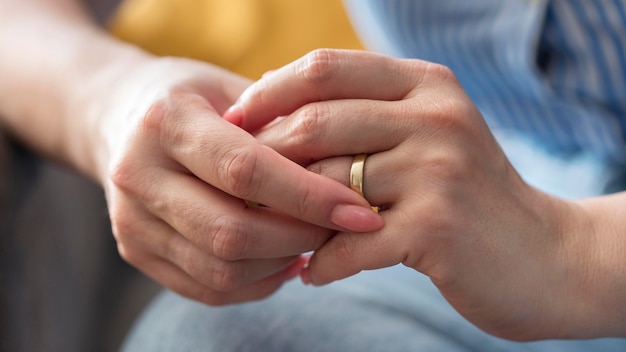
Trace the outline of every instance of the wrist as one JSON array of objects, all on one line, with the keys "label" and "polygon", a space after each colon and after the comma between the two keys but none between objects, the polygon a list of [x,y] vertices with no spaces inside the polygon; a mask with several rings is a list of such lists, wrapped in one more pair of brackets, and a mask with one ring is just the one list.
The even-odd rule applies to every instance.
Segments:
[{"label": "wrist", "polygon": [[94,106],[91,101],[101,99],[95,94],[106,94],[96,89],[110,72],[119,71],[121,67],[148,55],[109,36],[82,16],[80,9],[67,3],[56,6],[36,6],[29,2],[16,2],[10,4],[15,5],[17,14],[0,23],[0,47],[9,48],[0,63],[0,115],[4,128],[37,152],[63,162],[91,176],[95,176],[93,146],[90,141],[93,124],[91,118]]},{"label": "wrist", "polygon": [[575,299],[571,302],[572,310],[577,314],[572,316],[571,322],[577,338],[588,338],[626,336],[626,269],[626,238],[621,221],[624,217],[623,205],[620,204],[620,196],[612,195],[570,202],[571,215],[571,225],[568,230],[571,266],[576,266],[579,278],[577,290],[573,295]]},{"label": "wrist", "polygon": [[[585,209],[576,202],[557,198],[530,187],[530,192],[524,192],[539,227],[527,227],[526,233],[538,239],[537,243],[527,242],[535,249],[525,254],[530,260],[525,263],[529,268],[522,268],[521,275],[532,274],[528,279],[524,312],[529,314],[528,329],[532,333],[522,339],[542,339],[551,338],[574,339],[600,337],[601,330],[591,327],[592,322],[598,326],[602,318],[598,313],[596,292],[599,288],[593,268],[595,264],[594,225]],[[534,251],[540,254],[533,257]]]},{"label": "wrist", "polygon": [[95,52],[87,45],[84,50],[77,54],[76,62],[86,62],[90,64],[75,74],[75,81],[69,94],[68,108],[73,116],[72,120],[78,123],[82,130],[72,132],[65,148],[73,166],[102,184],[108,167],[112,139],[124,126],[119,126],[120,120],[124,112],[115,110],[122,110],[123,106],[119,106],[119,98],[131,93],[125,91],[125,83],[132,74],[140,70],[142,66],[152,61],[154,57],[138,48],[119,42],[112,38],[101,38],[100,50]]}]

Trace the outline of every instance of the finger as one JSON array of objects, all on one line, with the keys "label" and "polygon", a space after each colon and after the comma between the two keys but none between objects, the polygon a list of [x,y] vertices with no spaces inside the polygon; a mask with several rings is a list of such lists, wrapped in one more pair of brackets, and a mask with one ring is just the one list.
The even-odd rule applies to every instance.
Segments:
[{"label": "finger", "polygon": [[238,303],[257,300],[267,297],[280,288],[284,282],[294,277],[298,272],[302,264],[298,260],[284,270],[248,286],[239,288],[235,290],[227,292],[221,292],[210,288],[203,285],[168,261],[155,257],[148,256],[139,269],[145,274],[164,286],[185,297],[214,306]]},{"label": "finger", "polygon": [[159,169],[155,171],[145,171],[145,174],[158,174],[158,181],[150,182],[144,186],[144,191],[141,195],[143,203],[149,208],[150,212],[168,223],[176,232],[181,234],[202,250],[225,260],[276,258],[296,255],[319,248],[334,231],[299,220],[269,208],[260,207],[248,208],[243,200],[235,198],[207,185],[193,176],[179,173],[177,170]]},{"label": "finger", "polygon": [[268,259],[256,259],[228,261],[209,254],[201,250],[178,233],[168,225],[145,211],[133,211],[134,223],[122,225],[118,222],[116,228],[116,236],[122,256],[128,262],[139,267],[143,264],[144,253],[149,253],[153,256],[159,257],[170,262],[203,285],[218,291],[231,291],[274,274],[286,268],[297,256]]},{"label": "finger", "polygon": [[[364,163],[362,188],[364,197],[370,204],[387,208],[392,204],[402,199],[406,191],[407,187],[401,180],[401,176],[405,174],[409,170],[401,170],[402,165],[389,161],[394,157],[394,151],[370,154]],[[350,172],[354,157],[350,156],[348,157],[338,157],[325,159],[308,166],[309,170],[339,182],[350,188]]]},{"label": "finger", "polygon": [[155,221],[148,225],[143,227],[144,233],[137,233],[130,239],[125,241],[125,260],[134,265],[141,266],[141,258],[137,258],[135,254],[146,252],[168,261],[205,286],[217,291],[226,292],[245,286],[274,274],[286,268],[297,256],[268,259],[253,259],[229,261],[211,255],[201,250],[165,224],[159,221]]},{"label": "finger", "polygon": [[270,147],[286,157],[299,163],[306,165],[313,161],[323,159],[330,156],[365,153],[372,153],[391,149],[409,137],[418,127],[419,122],[415,118],[411,119],[406,112],[406,107],[396,102],[384,102],[368,100],[337,100],[307,104],[290,115],[260,130],[255,136],[259,142]]},{"label": "finger", "polygon": [[[147,138],[154,139],[167,154],[204,181],[235,197],[254,201],[282,211],[297,218],[326,227],[338,229],[348,229],[352,231],[369,231],[382,227],[382,219],[370,210],[363,200],[348,189],[331,180],[308,172],[299,165],[282,156],[270,148],[260,145],[256,139],[242,130],[226,122],[214,113],[199,96],[180,94],[168,102],[155,107],[146,121]],[[122,185],[125,180],[117,179]]]},{"label": "finger", "polygon": [[[423,73],[415,68],[416,60],[412,66],[403,61],[364,51],[354,51],[321,49],[314,51],[253,84],[242,95],[238,103],[225,113],[224,118],[249,131],[254,131],[278,116],[288,115],[298,108],[310,102],[349,98],[381,100],[400,100],[413,89]],[[424,61],[423,66],[429,66]]]},{"label": "finger", "polygon": [[[307,269],[303,272],[303,276],[315,285],[322,285],[354,275],[363,270],[373,270],[388,267],[405,261],[409,254],[410,248],[398,238],[394,238],[394,234],[412,234],[412,229],[391,228],[387,227],[379,231],[365,234],[347,233],[340,233],[335,236],[323,247],[314,253],[309,262]],[[383,213],[386,222],[390,224],[401,222],[406,215],[393,209]]]}]

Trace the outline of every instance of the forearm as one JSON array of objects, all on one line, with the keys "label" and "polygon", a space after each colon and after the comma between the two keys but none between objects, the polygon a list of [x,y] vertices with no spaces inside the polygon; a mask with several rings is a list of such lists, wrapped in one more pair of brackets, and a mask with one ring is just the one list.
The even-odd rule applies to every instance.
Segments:
[{"label": "forearm", "polygon": [[141,60],[145,54],[110,37],[93,23],[79,2],[75,0],[0,0],[0,47],[4,53],[0,57],[0,114],[5,128],[36,150],[65,162],[92,176],[97,172],[94,157],[98,154],[88,147],[89,131],[94,128],[90,103],[99,86],[107,86],[102,81],[115,76],[107,73],[135,60]]}]

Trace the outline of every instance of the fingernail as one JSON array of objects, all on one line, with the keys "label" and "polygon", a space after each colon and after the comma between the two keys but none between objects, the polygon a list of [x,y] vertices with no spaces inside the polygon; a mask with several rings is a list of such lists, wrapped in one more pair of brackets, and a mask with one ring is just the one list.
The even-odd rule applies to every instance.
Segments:
[{"label": "fingernail", "polygon": [[285,275],[284,280],[287,281],[294,279],[299,276],[301,268],[297,267],[291,267],[293,268],[289,268],[285,273]]},{"label": "fingernail", "polygon": [[370,207],[366,207],[349,204],[339,204],[332,210],[330,219],[332,223],[348,230],[356,232],[368,232],[380,229],[384,224],[382,217],[371,209]]}]

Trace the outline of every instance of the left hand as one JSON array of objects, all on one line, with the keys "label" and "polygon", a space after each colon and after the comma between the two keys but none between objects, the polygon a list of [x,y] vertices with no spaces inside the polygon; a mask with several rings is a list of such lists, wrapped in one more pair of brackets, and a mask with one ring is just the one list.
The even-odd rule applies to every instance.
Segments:
[{"label": "left hand", "polygon": [[[94,114],[92,134],[85,133],[85,151],[94,153],[95,166],[93,171],[104,187],[113,231],[120,255],[128,262],[166,287],[186,297],[211,305],[223,305],[261,299],[275,292],[285,281],[298,275],[303,263],[300,254],[319,248],[333,232],[329,228],[359,231],[353,227],[341,227],[341,220],[356,216],[362,219],[374,219],[374,227],[363,227],[364,232],[382,227],[382,219],[372,212],[362,198],[333,181],[310,172],[261,144],[248,133],[223,120],[220,115],[251,82],[215,66],[188,59],[143,57],[129,62],[115,61],[116,71],[108,68],[103,73],[106,84],[97,81],[87,98]],[[243,199],[256,201],[269,207],[247,208]]]},{"label": "left hand", "polygon": [[588,279],[584,249],[588,242],[583,231],[571,231],[575,219],[585,219],[584,212],[573,204],[549,196],[525,184],[510,164],[480,114],[448,68],[417,60],[399,60],[364,52],[319,50],[263,78],[245,92],[239,102],[225,114],[225,118],[256,134],[258,140],[291,159],[346,185],[353,156],[362,153],[369,154],[364,171],[364,194],[369,203],[380,206],[386,226],[381,230],[366,234],[343,232],[337,234],[313,255],[303,278],[319,285],[350,276],[362,270],[382,268],[401,263],[429,276],[449,302],[470,321],[492,334],[518,340],[571,336],[576,320],[584,322],[585,310],[579,306],[577,293]]}]

